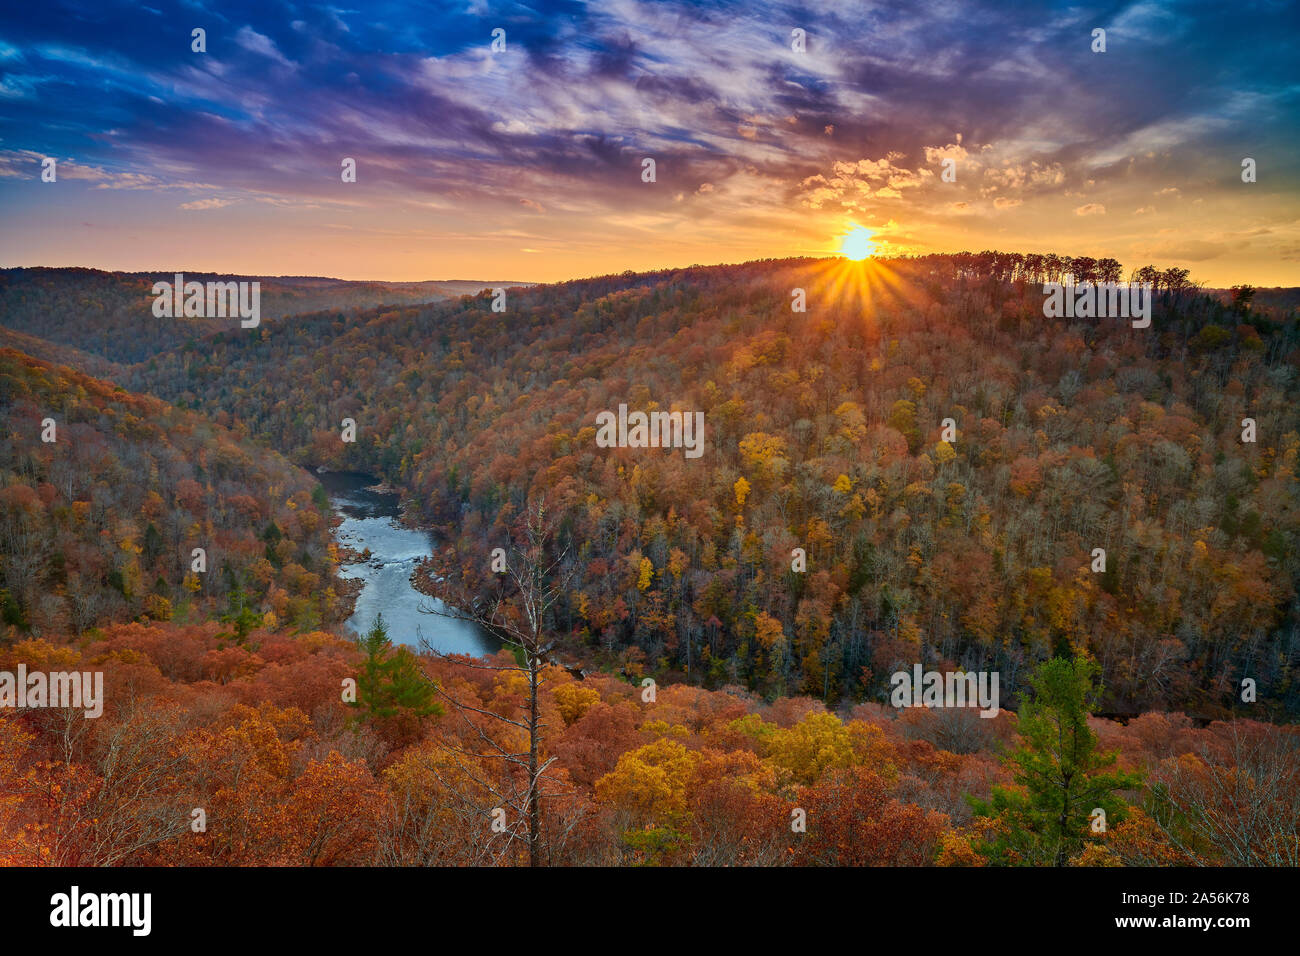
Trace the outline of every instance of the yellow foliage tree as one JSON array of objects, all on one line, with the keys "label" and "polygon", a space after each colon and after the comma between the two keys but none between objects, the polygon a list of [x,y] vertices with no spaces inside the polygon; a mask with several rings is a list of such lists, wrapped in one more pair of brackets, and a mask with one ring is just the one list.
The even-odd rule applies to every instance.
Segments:
[{"label": "yellow foliage tree", "polygon": [[598,690],[584,687],[575,682],[563,684],[555,689],[554,694],[559,714],[567,727],[578,720],[595,704],[601,700]]},{"label": "yellow foliage tree", "polygon": [[688,790],[700,757],[675,740],[660,739],[622,755],[613,771],[596,781],[596,800],[627,813],[639,822],[652,822],[673,825],[681,822],[686,815]]},{"label": "yellow foliage tree", "polygon": [[738,511],[743,509],[746,500],[751,490],[749,482],[741,475],[734,484],[733,488]]},{"label": "yellow foliage tree", "polygon": [[767,613],[760,610],[756,618],[756,639],[765,650],[770,650],[777,642],[785,637],[781,622]]},{"label": "yellow foliage tree", "polygon": [[652,582],[653,566],[651,560],[647,557],[642,557],[639,565],[639,569],[637,587],[640,592],[645,592],[650,586]]},{"label": "yellow foliage tree", "polygon": [[770,739],[770,757],[788,779],[798,784],[809,785],[814,783],[829,769],[847,768],[854,765],[855,757],[852,736],[847,728],[835,715],[823,712],[810,712],[797,724],[790,728],[777,730]]}]

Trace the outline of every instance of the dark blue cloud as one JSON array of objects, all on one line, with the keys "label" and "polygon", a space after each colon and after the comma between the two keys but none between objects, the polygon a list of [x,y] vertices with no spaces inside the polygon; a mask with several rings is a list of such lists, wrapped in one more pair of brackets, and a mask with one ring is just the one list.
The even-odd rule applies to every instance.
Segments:
[{"label": "dark blue cloud", "polygon": [[[645,154],[678,171],[686,187],[748,167],[791,180],[823,171],[833,156],[850,160],[899,152],[916,164],[926,146],[943,145],[959,130],[969,143],[1025,142],[1043,162],[1062,162],[1069,177],[1107,175],[1096,157],[1154,129],[1181,141],[1178,164],[1191,171],[1219,144],[1269,153],[1273,171],[1296,173],[1297,9],[1291,2],[1075,4],[1033,3],[645,3],[620,7],[620,18],[599,2],[310,4],[268,0],[219,4],[55,0],[0,12],[0,148],[76,158],[104,169],[214,183],[230,188],[311,196],[345,154],[365,161],[365,186],[461,195],[547,183],[556,191],[624,190],[632,203],[665,201],[637,188],[634,168]],[[487,52],[494,27],[506,29],[510,56],[495,63]],[[790,56],[790,31],[807,30],[808,56]],[[1110,31],[1104,57],[1088,50],[1093,26]],[[190,29],[207,29],[207,55],[190,52]]]}]

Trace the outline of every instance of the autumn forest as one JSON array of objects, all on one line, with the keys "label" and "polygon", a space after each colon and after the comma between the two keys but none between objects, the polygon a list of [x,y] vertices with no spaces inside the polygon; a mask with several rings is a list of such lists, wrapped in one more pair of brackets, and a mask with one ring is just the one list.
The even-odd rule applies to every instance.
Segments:
[{"label": "autumn forest", "polygon": [[[164,319],[155,333],[123,335],[122,316],[149,315],[153,275],[35,268],[0,272],[0,671],[103,672],[103,716],[61,706],[0,712],[0,862],[17,865],[1296,866],[1300,861],[1300,650],[1297,366],[1300,326],[1294,289],[1208,288],[1185,269],[1123,268],[1115,259],[990,253],[759,261],[523,286],[269,280],[261,325]],[[432,611],[473,621],[504,642],[496,656],[449,655],[376,617],[355,634],[344,627],[357,593],[320,471],[363,473],[402,495],[405,525],[430,529],[437,548],[411,575]],[[1042,287],[1063,278],[1152,284],[1152,323],[1044,316]],[[676,447],[598,447],[597,415],[622,405],[639,412],[703,412],[703,456]],[[946,674],[997,674],[1000,707],[900,706],[893,685],[914,668]]]}]

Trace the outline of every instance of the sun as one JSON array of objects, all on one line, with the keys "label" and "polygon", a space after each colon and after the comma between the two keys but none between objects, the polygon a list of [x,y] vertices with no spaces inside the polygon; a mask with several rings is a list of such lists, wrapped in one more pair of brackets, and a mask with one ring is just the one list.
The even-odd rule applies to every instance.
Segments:
[{"label": "sun", "polygon": [[872,240],[873,234],[871,230],[860,226],[856,226],[842,237],[839,251],[842,256],[855,261],[862,261],[873,255],[876,250],[876,245]]}]

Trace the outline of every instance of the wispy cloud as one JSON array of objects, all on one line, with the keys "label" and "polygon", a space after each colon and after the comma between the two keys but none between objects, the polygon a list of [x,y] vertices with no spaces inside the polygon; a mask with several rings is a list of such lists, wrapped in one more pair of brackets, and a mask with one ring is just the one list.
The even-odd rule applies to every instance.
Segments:
[{"label": "wispy cloud", "polygon": [[[1246,218],[1276,219],[1279,188],[1297,175],[1294,28],[1281,4],[1263,1],[1242,9],[1150,3],[1061,7],[1036,1],[1012,6],[964,0],[918,3],[629,0],[443,5],[381,0],[360,10],[301,4],[167,2],[155,14],[122,0],[104,0],[93,7],[55,0],[0,19],[0,189],[36,180],[41,155],[60,156],[60,178],[105,192],[189,191],[187,211],[239,205],[232,229],[274,214],[276,228],[318,229],[312,211],[351,208],[372,228],[404,232],[392,218],[420,209],[448,236],[522,217],[545,224],[557,246],[604,242],[612,255],[650,222],[666,249],[689,232],[718,258],[807,253],[832,248],[825,233],[849,218],[906,221],[918,249],[956,243],[1019,245],[1044,241],[1033,221],[1087,220],[1131,232],[1152,215],[1150,197],[1194,195],[1207,203],[1256,201]],[[1260,155],[1263,175],[1253,195],[1242,195],[1232,174],[1246,149]],[[1088,49],[1093,25],[1110,31],[1105,55]],[[344,156],[357,163],[357,182],[343,185],[338,172]],[[207,30],[207,53],[190,51],[191,27]],[[656,183],[640,179],[646,157],[656,160]],[[87,202],[70,193],[41,196],[40,202]],[[556,273],[582,268],[577,259],[556,259]],[[492,30],[505,30],[505,50],[492,51]],[[795,27],[807,33],[802,53],[791,42]],[[1273,242],[1300,240],[1283,227]]]}]

